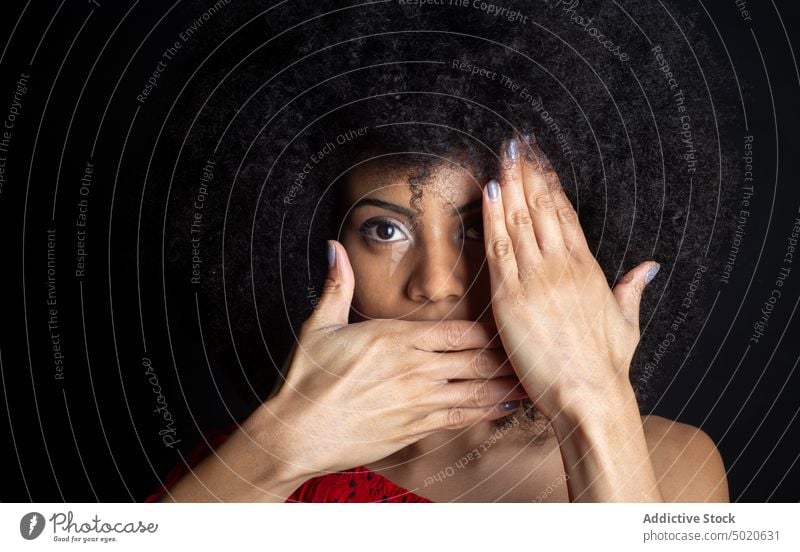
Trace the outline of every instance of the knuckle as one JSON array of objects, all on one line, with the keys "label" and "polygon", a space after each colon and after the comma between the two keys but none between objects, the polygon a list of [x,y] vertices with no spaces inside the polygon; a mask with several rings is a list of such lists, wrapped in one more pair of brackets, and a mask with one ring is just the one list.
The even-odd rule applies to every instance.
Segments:
[{"label": "knuckle", "polygon": [[446,322],[441,329],[445,345],[449,348],[458,346],[463,341],[463,333],[460,328],[460,327],[452,323]]},{"label": "knuckle", "polygon": [[509,258],[511,254],[511,243],[509,239],[504,237],[494,239],[491,243],[491,250],[495,258],[502,260]]},{"label": "knuckle", "polygon": [[563,207],[557,210],[557,214],[559,221],[566,224],[572,224],[577,221],[577,217],[575,211],[570,207]]},{"label": "knuckle", "polygon": [[493,371],[493,367],[488,355],[484,352],[480,352],[475,355],[473,359],[473,368],[476,375],[481,378],[487,378],[491,376]]},{"label": "knuckle", "polygon": [[323,284],[323,293],[337,293],[342,287],[342,283],[336,279],[330,278],[326,278]]},{"label": "knuckle", "polygon": [[489,390],[487,386],[482,383],[478,382],[473,382],[471,391],[469,400],[473,406],[480,406],[486,403],[489,395]]},{"label": "knuckle", "polygon": [[463,409],[458,407],[448,409],[445,420],[445,427],[450,428],[459,427],[464,423],[466,415]]},{"label": "knuckle", "polygon": [[519,227],[527,226],[532,224],[532,219],[528,207],[516,209],[510,213],[509,220],[511,225]]},{"label": "knuckle", "polygon": [[542,190],[532,194],[531,202],[537,210],[546,211],[552,209],[554,204],[553,199],[549,190]]}]

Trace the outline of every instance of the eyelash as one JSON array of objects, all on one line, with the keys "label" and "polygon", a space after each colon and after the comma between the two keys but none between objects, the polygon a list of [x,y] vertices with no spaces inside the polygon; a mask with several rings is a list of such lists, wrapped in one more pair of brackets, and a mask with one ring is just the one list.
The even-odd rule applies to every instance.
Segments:
[{"label": "eyelash", "polygon": [[375,228],[384,224],[392,226],[397,229],[408,238],[410,236],[401,223],[387,218],[378,217],[367,220],[360,226],[359,231],[363,240],[367,243],[376,243],[382,245],[390,244],[397,241],[403,241],[401,240],[382,240],[369,236],[370,231]]},{"label": "eyelash", "polygon": [[[409,234],[403,225],[397,221],[388,218],[379,217],[366,220],[359,228],[359,232],[363,240],[368,243],[370,242],[382,245],[386,245],[403,240],[383,240],[374,238],[369,235],[370,230],[384,224],[392,226],[397,229],[408,238]],[[472,221],[472,224],[465,225],[466,231],[476,226],[482,226],[482,219],[478,217]],[[481,236],[473,239],[479,240],[483,240],[482,231],[481,227]]]}]

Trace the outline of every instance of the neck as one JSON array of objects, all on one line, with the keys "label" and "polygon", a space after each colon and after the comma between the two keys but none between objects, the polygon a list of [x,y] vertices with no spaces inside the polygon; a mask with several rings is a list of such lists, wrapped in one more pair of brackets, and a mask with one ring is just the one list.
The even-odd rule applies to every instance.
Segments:
[{"label": "neck", "polygon": [[502,425],[491,421],[484,422],[465,428],[437,432],[401,449],[380,461],[367,465],[373,471],[395,467],[410,467],[414,462],[441,461],[449,461],[468,455],[479,458],[493,450],[498,451],[508,447],[517,448],[529,446],[538,447],[554,438],[554,433],[545,419],[530,420],[521,409],[502,420]]}]

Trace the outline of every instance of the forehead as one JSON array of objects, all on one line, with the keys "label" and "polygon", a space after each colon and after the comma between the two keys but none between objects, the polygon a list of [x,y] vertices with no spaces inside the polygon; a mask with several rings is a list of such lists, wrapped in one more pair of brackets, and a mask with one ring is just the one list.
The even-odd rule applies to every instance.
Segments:
[{"label": "forehead", "polygon": [[449,209],[465,200],[481,196],[482,185],[479,176],[469,169],[447,161],[437,163],[427,168],[420,166],[408,166],[377,161],[369,161],[353,168],[343,183],[343,199],[350,204],[364,197],[378,197],[408,204],[414,194],[412,190],[412,182],[419,190],[421,202],[437,202],[444,208]]}]

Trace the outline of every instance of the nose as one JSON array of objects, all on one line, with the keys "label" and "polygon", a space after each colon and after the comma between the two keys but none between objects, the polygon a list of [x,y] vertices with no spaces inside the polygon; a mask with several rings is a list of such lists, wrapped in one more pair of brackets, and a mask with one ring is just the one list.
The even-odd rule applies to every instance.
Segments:
[{"label": "nose", "polygon": [[442,238],[424,241],[417,246],[421,249],[420,254],[416,256],[415,264],[409,279],[407,291],[409,298],[418,303],[438,303],[462,299],[468,288],[468,283],[463,265],[465,264],[464,251]]}]

